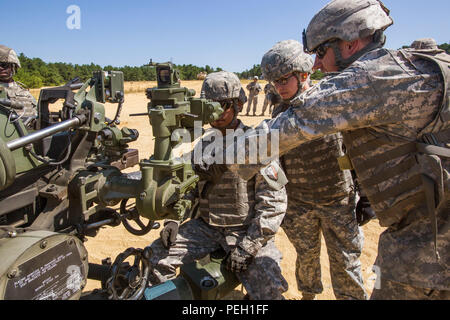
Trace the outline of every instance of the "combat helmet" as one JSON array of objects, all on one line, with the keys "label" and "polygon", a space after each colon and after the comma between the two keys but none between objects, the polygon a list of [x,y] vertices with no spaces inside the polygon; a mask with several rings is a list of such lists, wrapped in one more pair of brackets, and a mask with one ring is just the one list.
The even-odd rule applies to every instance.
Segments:
[{"label": "combat helmet", "polygon": [[16,70],[21,67],[20,62],[15,51],[12,49],[3,45],[0,45],[0,62],[2,62],[11,63],[15,65],[15,70]]},{"label": "combat helmet", "polygon": [[312,57],[304,52],[303,46],[297,40],[286,40],[276,43],[263,57],[261,63],[261,67],[264,78],[269,81],[273,81],[282,77],[283,76],[293,72],[310,73],[314,63]]},{"label": "combat helmet", "polygon": [[233,100],[237,99],[241,102],[241,106],[235,105],[235,116],[240,112],[244,103],[247,102],[247,97],[239,79],[235,73],[225,71],[221,71],[208,74],[205,79],[203,83],[201,91],[202,93],[202,97],[216,101]]},{"label": "combat helmet", "polygon": [[423,39],[418,39],[412,42],[411,47],[412,48],[422,50],[437,50],[439,49],[436,41],[432,38],[421,38]]},{"label": "combat helmet", "polygon": [[[318,46],[328,41],[338,39],[346,41],[351,41],[364,38],[374,35],[373,43],[362,50],[359,55],[341,63],[341,67],[346,67],[365,53],[377,47],[383,46],[385,42],[385,38],[383,31],[393,24],[393,20],[389,15],[390,12],[380,0],[333,0],[324,7],[313,17],[305,31],[303,31],[303,44],[307,52],[313,53]],[[339,53],[336,60],[343,60]],[[338,67],[340,61],[337,61]]]}]

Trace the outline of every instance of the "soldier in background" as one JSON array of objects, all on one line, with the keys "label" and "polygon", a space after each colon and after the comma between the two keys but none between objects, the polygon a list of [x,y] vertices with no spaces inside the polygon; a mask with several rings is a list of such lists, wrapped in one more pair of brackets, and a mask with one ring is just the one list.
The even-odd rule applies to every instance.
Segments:
[{"label": "soldier in background", "polygon": [[[338,300],[347,299],[367,299],[367,294],[364,288],[361,272],[360,256],[363,245],[363,235],[358,225],[355,211],[358,198],[354,186],[350,170],[341,171],[337,159],[344,155],[342,134],[334,133],[301,145],[285,154],[280,160],[289,181],[286,187],[288,196],[288,207],[282,227],[297,252],[296,271],[298,290],[302,292],[303,300],[311,300],[323,291],[320,262],[321,232],[324,237],[330,261],[330,271],[334,294]],[[273,117],[289,108],[291,100],[309,88],[309,76],[313,66],[313,60],[311,56],[303,52],[303,46],[296,40],[286,40],[277,43],[263,56],[261,66],[264,78],[273,83],[283,101],[274,111]]]},{"label": "soldier in background", "polygon": [[410,47],[414,49],[421,50],[439,50],[437,43],[434,38],[423,38],[413,41]]},{"label": "soldier in background", "polygon": [[[379,285],[374,288],[371,299],[402,299],[411,300],[450,299],[450,233],[449,229],[450,197],[450,97],[448,93],[450,74],[450,56],[443,50],[393,50],[383,48],[386,38],[383,31],[393,24],[390,12],[379,0],[335,0],[330,2],[314,16],[304,34],[304,49],[316,55],[315,68],[333,74],[293,100],[290,108],[273,120],[263,122],[259,127],[259,139],[270,140],[275,131],[281,155],[309,140],[313,140],[334,132],[342,132],[346,148],[348,169],[353,168],[381,226],[388,228],[379,236],[378,254],[375,262]],[[243,167],[238,165],[214,166],[216,179],[225,168],[246,178],[258,170],[261,166]],[[247,160],[250,154],[249,150],[242,150]],[[231,146],[225,153],[235,153]]]},{"label": "soldier in background", "polygon": [[268,105],[269,107],[269,114],[273,113],[272,112],[273,107],[277,105],[281,102],[281,98],[273,85],[270,82],[266,84],[264,88],[265,98],[263,105],[262,112],[259,116],[264,116],[264,115]]},{"label": "soldier in background", "polygon": [[246,86],[248,87],[246,87],[249,92],[248,104],[247,107],[246,116],[248,116],[251,109],[251,106],[253,102],[253,116],[256,116],[256,110],[258,102],[258,96],[262,89],[261,85],[258,82],[258,77],[254,75],[253,81]]},{"label": "soldier in background", "polygon": [[[278,163],[272,162],[266,169],[274,170],[269,175],[259,173],[246,182],[236,174],[229,172],[224,174],[220,181],[211,181],[202,174],[201,165],[194,164],[194,170],[200,175],[199,188],[200,199],[198,216],[180,225],[175,220],[166,220],[160,238],[151,244],[152,256],[150,260],[152,273],[150,279],[152,286],[175,277],[177,267],[202,258],[222,247],[228,254],[227,267],[235,273],[246,289],[250,298],[255,300],[268,299],[283,299],[282,293],[289,288],[281,273],[280,263],[282,256],[274,242],[274,237],[284,217],[287,199],[284,186],[287,181],[277,182],[280,177],[285,177]],[[224,111],[221,118],[211,124],[214,129],[205,133],[204,139],[216,129],[222,133],[224,144],[226,129],[235,129],[237,137],[249,128],[236,118],[246,100],[245,93],[237,76],[232,73],[223,71],[209,74],[204,81],[202,88],[205,98],[220,102]],[[195,146],[204,152],[210,138]]]},{"label": "soldier in background", "polygon": [[0,91],[0,98],[9,98],[14,105],[20,108],[15,111],[23,118],[23,120],[28,122],[32,119],[37,117],[37,103],[35,98],[31,95],[29,91],[13,80],[13,77],[17,70],[17,69],[21,67],[20,62],[14,50],[3,45],[0,45]]}]

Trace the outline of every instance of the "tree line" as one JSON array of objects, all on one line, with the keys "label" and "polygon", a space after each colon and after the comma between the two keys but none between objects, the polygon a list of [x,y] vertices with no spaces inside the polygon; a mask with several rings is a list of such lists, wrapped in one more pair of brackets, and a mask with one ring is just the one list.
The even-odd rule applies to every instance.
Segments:
[{"label": "tree line", "polygon": [[[123,72],[125,81],[156,81],[156,72],[155,68],[144,65],[140,66],[133,66],[115,67],[110,65],[103,67],[94,63],[80,65],[76,64],[59,62],[53,63],[47,63],[39,58],[30,58],[21,53],[19,56],[21,67],[13,78],[29,88],[39,88],[47,86],[60,86],[77,77],[84,81],[89,79],[94,71],[102,70],[107,71],[115,70]],[[210,66],[200,67],[189,64],[178,65],[174,64],[175,68],[179,69],[181,80],[193,80],[197,79],[197,74],[201,72],[209,73],[223,70],[220,67],[214,68]]]},{"label": "tree line", "polygon": [[[115,70],[123,72],[125,81],[156,81],[156,75],[155,69],[144,65],[140,66],[130,66],[118,67],[108,66],[102,67],[94,63],[81,65],[61,62],[47,63],[39,58],[30,58],[21,53],[19,56],[22,68],[19,69],[14,79],[22,83],[29,88],[40,88],[46,86],[57,86],[61,85],[78,76],[84,82],[92,76],[93,71],[101,70],[108,71]],[[208,73],[222,71],[220,67],[214,68],[210,66],[201,67],[190,64],[177,65],[173,65],[178,69],[182,80],[196,80],[199,73],[204,72]],[[260,64],[255,64],[249,69],[236,73],[240,79],[250,79],[256,76],[262,79],[262,73]],[[311,75],[311,79],[316,80],[320,80],[324,75],[319,69]],[[447,42],[438,46],[450,54],[450,46]]]}]

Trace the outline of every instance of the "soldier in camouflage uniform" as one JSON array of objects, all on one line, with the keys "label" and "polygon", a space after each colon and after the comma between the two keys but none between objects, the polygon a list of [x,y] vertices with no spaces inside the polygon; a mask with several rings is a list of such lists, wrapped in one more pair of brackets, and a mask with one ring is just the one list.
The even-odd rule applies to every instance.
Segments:
[{"label": "soldier in camouflage uniform", "polygon": [[25,118],[34,118],[37,116],[36,99],[30,94],[31,93],[12,79],[17,69],[21,67],[20,62],[14,50],[3,45],[0,45],[0,98],[5,98],[10,99],[14,106],[17,107],[16,112],[26,120]]},{"label": "soldier in camouflage uniform", "polygon": [[[284,185],[287,181],[273,185],[275,176],[285,176],[277,163],[273,162],[265,169],[274,170],[272,174],[257,173],[250,181],[245,181],[236,174],[230,172],[225,174],[220,181],[209,181],[201,173],[201,165],[194,164],[194,169],[200,174],[199,191],[199,212],[198,216],[180,225],[176,221],[166,220],[160,238],[151,244],[152,254],[150,261],[153,267],[150,283],[154,285],[176,277],[176,267],[202,258],[221,247],[228,253],[227,267],[234,272],[245,287],[251,299],[283,299],[282,293],[286,291],[288,286],[281,273],[280,263],[282,256],[280,251],[275,247],[274,237],[283,219],[287,204],[287,198]],[[219,120],[213,122],[212,126],[224,134],[226,129],[240,130],[242,135],[248,128],[236,117],[245,102],[246,97],[237,75],[223,71],[207,75],[201,90],[207,98],[220,102],[225,111]],[[208,145],[207,140],[195,147],[203,151]],[[203,139],[209,134],[207,131]]]},{"label": "soldier in camouflage uniform", "polygon": [[258,78],[259,77],[255,76],[252,82],[248,84],[246,88],[249,92],[249,95],[247,107],[246,116],[248,116],[251,109],[251,106],[253,102],[253,116],[256,116],[256,110],[258,102],[258,96],[260,92],[262,89],[261,85],[258,82]]},{"label": "soldier in camouflage uniform", "polygon": [[[344,155],[342,134],[334,133],[301,145],[285,154],[280,160],[289,181],[286,187],[288,195],[288,208],[282,226],[297,252],[296,273],[298,287],[306,301],[312,299],[323,291],[320,262],[321,231],[325,240],[329,257],[331,278],[336,299],[367,299],[362,279],[360,257],[363,244],[363,236],[356,219],[356,205],[358,197],[355,190],[350,170],[340,171],[337,158]],[[288,109],[291,100],[309,88],[308,78],[313,66],[313,60],[311,56],[303,52],[303,46],[296,40],[286,40],[277,43],[263,56],[261,66],[264,78],[273,83],[284,101],[274,111],[274,116]]]},{"label": "soldier in camouflage uniform", "polygon": [[264,116],[264,115],[268,105],[269,107],[269,114],[273,113],[272,112],[273,107],[277,105],[281,102],[281,98],[273,85],[270,82],[266,84],[264,88],[265,98],[263,105],[262,112],[259,116]]},{"label": "soldier in camouflage uniform", "polygon": [[439,49],[436,41],[432,38],[422,38],[414,41],[412,43],[410,47],[414,49],[423,50],[437,50]]},{"label": "soldier in camouflage uniform", "polygon": [[[326,5],[311,21],[304,35],[304,48],[316,55],[315,67],[327,72],[337,72],[292,101],[292,106],[273,120],[264,122],[259,127],[267,133],[258,132],[270,141],[272,130],[278,130],[280,154],[285,153],[303,143],[334,132],[342,132],[348,156],[340,159],[343,168],[354,168],[362,188],[378,218],[380,225],[388,228],[380,235],[376,263],[381,284],[374,289],[371,299],[450,299],[450,233],[449,229],[450,197],[450,97],[448,93],[450,57],[442,50],[392,50],[383,48],[385,41],[384,30],[393,24],[389,11],[379,0],[335,0]],[[244,178],[252,175],[256,168],[227,165],[227,169],[237,173]],[[215,171],[220,172],[225,167],[215,165]],[[230,148],[225,152],[234,153],[234,149]],[[250,155],[247,147],[245,153]]]}]

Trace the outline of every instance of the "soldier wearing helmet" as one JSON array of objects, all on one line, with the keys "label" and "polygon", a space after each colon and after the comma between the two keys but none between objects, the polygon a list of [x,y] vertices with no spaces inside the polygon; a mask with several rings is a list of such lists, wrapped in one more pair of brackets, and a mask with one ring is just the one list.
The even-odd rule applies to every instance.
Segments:
[{"label": "soldier wearing helmet", "polygon": [[258,82],[259,78],[257,76],[253,76],[253,81],[249,83],[246,87],[249,92],[248,104],[247,107],[246,116],[248,116],[251,109],[252,103],[253,105],[253,116],[256,116],[256,110],[258,102],[258,96],[262,89],[261,85]]},{"label": "soldier wearing helmet", "polygon": [[422,39],[418,39],[412,42],[411,47],[412,48],[418,50],[439,50],[437,43],[434,38],[420,38]]},{"label": "soldier wearing helmet", "polygon": [[13,80],[13,76],[17,71],[17,69],[21,67],[20,62],[14,50],[3,45],[0,45],[0,97],[10,99],[15,105],[20,106],[20,110],[15,111],[20,115],[29,118],[35,118],[37,115],[37,111],[36,107],[37,103],[35,98],[31,95],[29,91]]},{"label": "soldier wearing helmet", "polygon": [[[420,50],[393,50],[383,48],[385,41],[384,30],[393,24],[389,10],[378,0],[336,0],[330,2],[315,15],[304,33],[304,46],[307,51],[316,55],[314,67],[333,74],[291,101],[291,107],[274,119],[259,125],[267,131],[258,133],[269,140],[276,131],[281,155],[303,143],[336,132],[342,132],[347,156],[338,159],[342,169],[354,169],[362,189],[367,196],[381,226],[388,228],[379,236],[378,253],[375,263],[380,283],[372,292],[371,299],[450,299],[450,283],[448,273],[450,262],[450,236],[448,231],[450,206],[450,97],[448,92],[450,56],[442,50],[427,52]],[[245,178],[258,169],[227,164],[227,169],[238,173]],[[216,166],[216,173],[225,168]],[[246,159],[251,154],[245,149]],[[226,152],[234,152],[231,146]]]},{"label": "soldier wearing helmet", "polygon": [[[221,248],[228,254],[227,267],[235,273],[244,286],[251,299],[283,299],[282,293],[287,290],[287,284],[281,273],[280,263],[282,256],[274,242],[274,237],[283,219],[287,203],[287,198],[284,186],[287,181],[283,181],[284,174],[277,161],[273,161],[262,171],[246,182],[236,174],[227,171],[220,181],[212,181],[206,176],[202,175],[202,163],[193,159],[194,170],[200,175],[199,188],[199,212],[196,217],[180,225],[177,221],[166,220],[160,238],[151,244],[152,254],[150,262],[154,268],[149,282],[154,285],[176,277],[176,267],[202,258]],[[219,119],[211,124],[214,129],[207,130],[202,139],[194,148],[200,148],[200,154],[194,150],[193,155],[203,154],[210,145],[212,136],[216,139],[222,139],[225,144],[227,140],[225,133],[238,137],[245,134],[248,129],[236,116],[246,99],[245,93],[237,76],[231,72],[223,71],[209,74],[204,81],[202,88],[202,96],[221,103],[224,113]]]},{"label": "soldier wearing helmet", "polygon": [[[282,226],[284,230],[297,252],[296,269],[297,285],[305,300],[312,299],[323,291],[320,270],[320,233],[323,233],[330,259],[330,270],[334,293],[337,299],[367,299],[362,279],[360,257],[363,244],[363,236],[358,225],[355,214],[357,198],[350,170],[341,171],[336,159],[344,154],[342,133],[334,133],[304,144],[288,152],[280,159],[289,181],[286,187],[288,196],[288,208]],[[261,66],[264,77],[274,85],[284,101],[274,111],[274,116],[289,109],[291,100],[309,88],[309,75],[313,66],[313,58],[304,52],[301,44],[294,40],[286,40],[277,43],[263,56]]]}]

